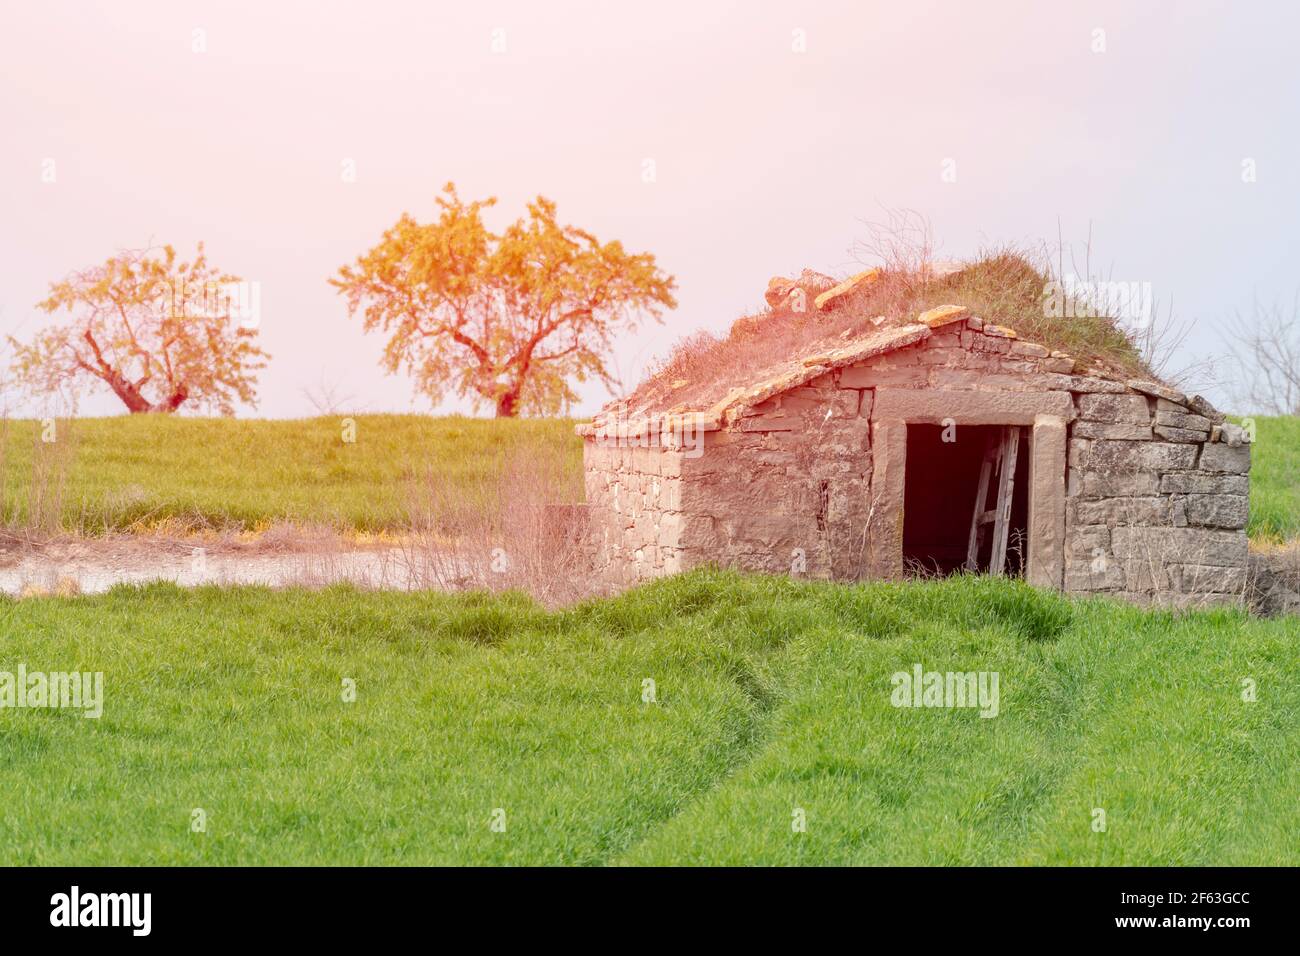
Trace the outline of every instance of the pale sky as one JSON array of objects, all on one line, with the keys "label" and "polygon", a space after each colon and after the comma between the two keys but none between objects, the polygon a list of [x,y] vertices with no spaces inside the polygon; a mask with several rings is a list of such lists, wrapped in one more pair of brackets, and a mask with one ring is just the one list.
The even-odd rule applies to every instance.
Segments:
[{"label": "pale sky", "polygon": [[[1094,267],[1119,280],[1151,282],[1156,297],[1196,324],[1183,358],[1187,362],[1221,350],[1224,323],[1254,300],[1290,300],[1300,286],[1300,63],[1293,52],[1300,16],[1294,3],[775,2],[535,3],[302,2],[8,3],[0,19],[0,331],[27,339],[45,318],[33,308],[50,282],[126,248],[169,242],[187,254],[202,239],[214,264],[262,287],[261,343],[274,357],[260,378],[260,408],[240,413],[282,418],[314,413],[302,390],[329,381],[367,411],[430,411],[405,376],[386,376],[377,365],[383,341],[364,334],[325,280],[375,242],[403,211],[431,219],[439,186],[453,179],[465,198],[500,197],[491,223],[500,227],[539,192],[556,201],[561,219],[654,255],[679,281],[679,308],[660,326],[619,343],[616,366],[630,385],[683,334],[720,329],[761,304],[767,277],[809,266],[838,276],[859,268],[850,250],[884,207],[910,207],[929,219],[942,256],[961,257],[995,244],[1092,235]],[[81,412],[105,415],[123,410],[111,394],[84,399]],[[608,396],[593,385],[578,413],[593,412]],[[642,181],[646,159],[654,161],[655,181]],[[1243,182],[1243,161],[1252,162],[1256,181]]]}]

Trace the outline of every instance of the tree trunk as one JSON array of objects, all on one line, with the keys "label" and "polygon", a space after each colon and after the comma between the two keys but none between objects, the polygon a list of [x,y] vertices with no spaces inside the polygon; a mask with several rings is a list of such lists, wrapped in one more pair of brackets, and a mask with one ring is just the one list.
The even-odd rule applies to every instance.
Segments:
[{"label": "tree trunk", "polygon": [[156,412],[167,413],[174,412],[188,397],[188,388],[184,385],[179,385],[174,390],[172,394],[169,398],[162,402],[157,403],[152,410]]},{"label": "tree trunk", "polygon": [[130,383],[110,383],[113,390],[123,402],[131,414],[168,414],[174,412],[188,397],[188,389],[181,385],[165,400],[152,404]]},{"label": "tree trunk", "polygon": [[116,366],[110,366],[106,360],[90,329],[86,329],[82,336],[89,345],[99,368],[93,367],[83,361],[79,363],[82,368],[104,381],[126,406],[131,414],[160,413],[174,412],[188,397],[188,386],[184,383],[173,386],[171,395],[166,399],[157,403],[150,403],[139,389],[151,376],[147,374],[134,383],[126,378]]},{"label": "tree trunk", "polygon": [[496,418],[510,418],[517,417],[519,412],[518,404],[520,388],[516,387],[498,396],[496,406]]},{"label": "tree trunk", "polygon": [[109,384],[113,391],[126,406],[131,414],[139,414],[151,412],[153,407],[134,386],[118,376],[114,379],[110,379]]}]

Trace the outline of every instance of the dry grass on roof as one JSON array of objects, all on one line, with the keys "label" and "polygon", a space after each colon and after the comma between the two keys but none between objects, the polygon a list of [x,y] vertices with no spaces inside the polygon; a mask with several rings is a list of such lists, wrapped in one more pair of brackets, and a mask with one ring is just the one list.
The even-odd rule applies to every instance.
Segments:
[{"label": "dry grass on roof", "polygon": [[938,278],[897,269],[882,269],[879,279],[830,311],[816,311],[810,296],[807,311],[800,314],[784,308],[738,318],[724,337],[701,331],[683,339],[627,399],[629,412],[706,410],[734,389],[769,378],[816,352],[844,345],[887,326],[912,323],[921,312],[946,303],[963,305],[987,322],[1014,328],[1021,339],[1066,352],[1078,360],[1080,369],[1098,367],[1111,370],[1117,377],[1132,376],[1152,377],[1133,342],[1111,317],[1055,317],[1044,308],[1049,274],[1018,252],[999,251],[982,256],[953,274]]}]

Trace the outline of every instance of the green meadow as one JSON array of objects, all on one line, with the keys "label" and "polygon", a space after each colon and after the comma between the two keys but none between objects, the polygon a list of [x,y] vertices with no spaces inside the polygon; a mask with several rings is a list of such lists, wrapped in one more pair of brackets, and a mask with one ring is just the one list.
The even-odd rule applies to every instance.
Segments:
[{"label": "green meadow", "polygon": [[180,530],[260,530],[275,522],[328,525],[346,531],[373,532],[400,530],[407,522],[414,486],[434,481],[444,495],[479,494],[512,461],[525,460],[539,448],[560,450],[578,468],[582,448],[569,419],[485,419],[415,415],[333,416],[294,420],[195,418],[144,415],[55,421],[54,442],[42,442],[42,423],[21,419],[6,423],[3,444],[4,507],[10,523],[23,524],[54,502],[63,528],[88,534],[166,526]]},{"label": "green meadow", "polygon": [[[275,591],[253,588],[121,587],[103,596],[1,601],[0,670],[103,672],[103,715],[95,720],[68,709],[0,707],[0,864],[1275,864],[1300,864],[1295,801],[1300,788],[1300,621],[1254,619],[1232,610],[1178,614],[1061,598],[1013,581],[966,577],[926,583],[834,585],[702,570],[564,610],[548,611],[520,595]],[[892,676],[920,665],[927,671],[998,674],[997,716],[970,707],[894,707]]]},{"label": "green meadow", "polygon": [[[433,480],[448,496],[480,494],[510,460],[526,461],[540,449],[580,466],[581,444],[569,419],[484,419],[414,415],[355,415],[349,437],[344,416],[275,420],[129,416],[56,422],[57,442],[41,443],[42,424],[27,419],[7,422],[0,442],[3,513],[11,523],[22,524],[43,506],[57,508],[61,527],[87,534],[165,526],[181,529],[258,530],[276,522],[313,523],[358,532],[400,531],[408,522],[412,483]],[[1300,535],[1300,418],[1258,418],[1252,471],[1251,536],[1284,541]]]},{"label": "green meadow", "polygon": [[1255,418],[1256,437],[1252,453],[1250,519],[1249,531],[1252,538],[1282,541],[1300,537],[1300,417],[1293,416]]}]

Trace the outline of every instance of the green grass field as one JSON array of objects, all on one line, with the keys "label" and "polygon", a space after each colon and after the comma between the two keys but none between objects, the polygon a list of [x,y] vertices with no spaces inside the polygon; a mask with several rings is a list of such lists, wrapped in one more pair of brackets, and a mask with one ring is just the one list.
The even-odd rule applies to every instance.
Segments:
[{"label": "green grass field", "polygon": [[[576,470],[582,449],[568,419],[503,420],[407,415],[356,416],[355,443],[343,441],[341,417],[294,420],[246,420],[126,416],[58,422],[62,444],[42,445],[39,422],[10,421],[2,444],[3,507],[9,520],[22,524],[32,509],[33,459],[51,461],[46,472],[65,476],[59,509],[63,528],[93,534],[150,526],[255,530],[277,521],[326,524],[346,530],[397,531],[408,518],[408,479],[432,472],[445,488],[474,495],[499,472],[506,460],[542,447],[570,457]],[[1253,468],[1250,534],[1279,541],[1300,535],[1300,418],[1259,418]]]},{"label": "green grass field", "polygon": [[[1295,619],[1253,620],[1233,610],[1176,615],[1099,602],[1076,603],[1011,582],[977,577],[898,585],[843,586],[699,570],[606,600],[551,613],[518,596],[150,588],[92,597],[1,602],[0,669],[103,671],[104,715],[97,720],[58,710],[0,709],[0,864],[356,863],[683,864],[1300,864],[1295,802],[1300,783],[1300,626]],[[918,664],[937,671],[997,671],[1000,713],[989,720],[970,710],[891,707],[891,674]],[[356,701],[342,700],[344,678],[356,680]],[[1242,701],[1244,678],[1255,681],[1257,701]],[[1105,810],[1106,831],[1093,831],[1095,808]],[[190,829],[196,808],[205,813],[205,832]],[[792,831],[797,809],[806,815],[806,833]],[[656,703],[642,700],[647,678],[655,683]]]},{"label": "green grass field", "polygon": [[1256,418],[1257,433],[1252,456],[1250,533],[1252,537],[1280,541],[1300,537],[1300,416]]},{"label": "green grass field", "polygon": [[255,530],[277,521],[325,524],[347,530],[378,531],[400,529],[407,519],[411,481],[432,473],[439,484],[474,494],[496,476],[511,456],[525,456],[538,447],[568,449],[577,468],[582,448],[569,419],[502,420],[412,415],[355,416],[355,442],[344,441],[343,416],[295,420],[251,420],[146,416],[125,416],[57,422],[55,443],[41,443],[41,423],[28,420],[9,421],[4,443],[5,512],[21,524],[32,510],[34,474],[63,475],[62,525],[89,534],[166,524],[179,528]]}]

